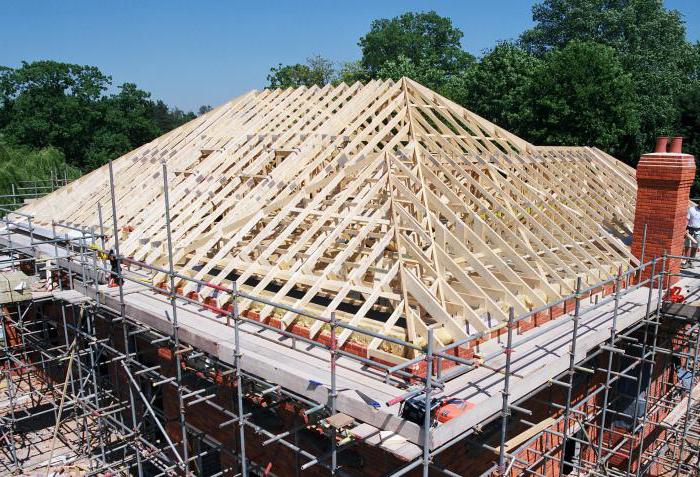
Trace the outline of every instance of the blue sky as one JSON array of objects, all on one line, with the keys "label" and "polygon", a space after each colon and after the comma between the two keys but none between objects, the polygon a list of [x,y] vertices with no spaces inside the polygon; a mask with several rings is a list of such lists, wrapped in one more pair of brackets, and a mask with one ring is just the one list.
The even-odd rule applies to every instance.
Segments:
[{"label": "blue sky", "polygon": [[[376,0],[314,1],[310,0],[276,1],[153,0],[149,1],[123,0],[80,0],[62,1],[18,0],[5,3],[0,24],[0,65],[18,66],[22,60],[48,59],[97,66],[118,84],[130,81],[171,105],[190,110],[205,104],[216,105],[251,89],[264,87],[270,67],[277,64],[302,62],[312,54],[320,54],[337,61],[359,59],[358,39],[367,32],[372,19],[393,16],[406,11],[436,10],[439,14],[450,17],[464,33],[463,48],[477,55],[497,41],[515,38],[531,24],[531,7],[535,0],[390,1]],[[665,0],[666,7],[679,9],[684,15],[690,40],[700,40],[700,0]]]}]

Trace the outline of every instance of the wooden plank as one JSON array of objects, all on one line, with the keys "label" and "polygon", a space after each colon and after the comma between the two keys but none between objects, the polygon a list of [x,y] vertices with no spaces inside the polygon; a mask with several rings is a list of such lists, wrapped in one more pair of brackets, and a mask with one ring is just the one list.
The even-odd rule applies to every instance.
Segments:
[{"label": "wooden plank", "polygon": [[[537,147],[407,78],[391,80],[249,92],[113,161],[122,254],[162,267],[168,263],[164,222],[162,163],[168,166],[171,227],[176,268],[182,275],[226,286],[235,281],[240,289],[328,317],[334,311],[343,320],[424,344],[428,326],[441,326],[441,340],[448,342],[504,321],[509,306],[521,313],[568,295],[578,275],[588,286],[611,274],[619,264],[636,262],[622,240],[631,234],[635,189],[634,171],[600,150],[582,147]],[[54,219],[95,229],[98,225],[96,207],[101,205],[108,248],[112,246],[110,190],[106,166],[25,207],[24,211],[35,214],[35,223],[49,227]],[[232,296],[182,280],[175,284],[203,299],[212,298],[223,308]],[[384,353],[382,339],[371,339],[369,349]],[[156,272],[151,282],[162,285],[167,276]],[[286,312],[280,317],[287,326],[296,316]],[[275,311],[272,305],[256,310],[265,315]],[[314,322],[309,330],[314,337],[322,327]],[[248,300],[240,300],[242,310],[254,305]]]}]

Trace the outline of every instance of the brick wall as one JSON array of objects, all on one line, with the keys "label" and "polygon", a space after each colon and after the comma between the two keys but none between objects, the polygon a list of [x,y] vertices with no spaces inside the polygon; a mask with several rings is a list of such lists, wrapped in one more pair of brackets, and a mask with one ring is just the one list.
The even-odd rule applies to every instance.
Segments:
[{"label": "brick wall", "polygon": [[[264,399],[250,392],[245,398],[244,411],[253,413],[252,422],[275,434],[300,427],[300,431],[286,438],[314,455],[324,455],[330,451],[330,442],[327,436],[314,429],[303,429],[303,413],[298,404],[290,400]],[[435,457],[435,462],[460,475],[481,475],[496,463],[497,455],[479,444],[485,443],[493,447],[498,447],[500,418]],[[280,443],[261,445],[269,437],[246,426],[245,433],[247,457],[263,468],[268,468],[273,476],[328,476],[328,471],[318,464],[303,472],[298,469],[307,459]],[[204,403],[185,407],[186,422],[222,444],[228,452],[221,452],[221,468],[235,468],[235,457],[238,451],[238,428],[235,424],[218,427],[231,417]],[[345,475],[376,477],[388,475],[406,463],[377,447],[360,443],[339,454],[339,460]],[[232,373],[224,376],[219,372],[206,375],[188,366],[185,361],[183,368],[185,384],[194,390],[216,382],[214,402],[232,412],[237,413]],[[532,464],[534,472],[549,476],[559,475],[559,463],[553,459],[541,459],[542,453],[561,446],[561,438],[548,432],[534,439],[517,454],[519,458]],[[551,416],[558,417],[563,412],[551,403],[564,405],[566,397],[565,388],[553,385],[542,390],[520,405],[534,412],[532,416],[518,416],[537,423]],[[160,365],[162,374],[175,376],[175,362],[171,349],[154,346],[149,340],[137,334],[130,344],[138,350],[140,362],[147,366]],[[181,442],[178,397],[175,386],[161,385],[162,399],[159,404],[162,408],[165,428],[175,442]],[[652,380],[650,396],[657,398],[669,393],[669,384],[676,380],[673,364],[666,355],[659,354]],[[117,361],[103,364],[108,371],[105,377],[115,393],[123,399],[128,399],[129,381],[121,365]],[[124,350],[122,326],[100,318],[95,321],[97,339],[109,338],[111,347]],[[574,381],[573,402],[579,402],[593,389],[601,384],[605,374],[599,371],[593,376],[584,373]],[[659,339],[667,342],[666,346],[682,351],[684,344],[678,339],[679,329],[669,325],[660,330]],[[609,460],[611,466],[626,469],[628,452],[640,441],[638,435]],[[650,424],[645,431],[647,437],[645,447],[652,449],[663,441],[664,435],[657,427]],[[615,429],[604,436],[605,447],[613,447],[624,437],[625,429]],[[602,407],[602,393],[589,398],[582,409],[591,415]],[[513,418],[509,426],[508,440],[528,429],[527,425]],[[597,422],[585,427],[590,441],[597,444]],[[607,354],[603,353],[589,367],[607,367]],[[136,413],[139,421],[145,418],[146,411],[137,398]],[[66,369],[56,369],[52,374],[57,383],[62,381]],[[661,420],[668,411],[662,409],[652,415],[653,422]],[[585,447],[583,454],[587,460],[594,460],[594,449]],[[18,343],[18,338],[10,328],[7,335],[11,342]],[[149,386],[147,378],[137,377],[144,389]],[[69,312],[66,316],[70,323],[75,323],[78,318]],[[58,316],[61,328],[59,309],[46,311],[52,316]],[[128,423],[131,418],[130,411],[123,416]],[[553,430],[564,431],[561,422]],[[553,457],[560,458],[561,450],[556,450]],[[419,470],[406,475],[421,475]],[[520,475],[515,468],[510,475]],[[234,470],[223,475],[235,475]]]},{"label": "brick wall", "polygon": [[[643,155],[637,167],[637,195],[635,213],[632,252],[637,258],[641,258],[645,224],[647,229],[644,258],[645,261],[668,254],[673,255],[682,255],[690,188],[695,177],[695,162],[693,156],[685,154],[675,154],[661,152]],[[680,272],[680,260],[673,259],[668,262],[668,269],[673,273]],[[675,283],[678,277],[671,277],[671,282]],[[643,278],[649,278],[647,273]]]}]

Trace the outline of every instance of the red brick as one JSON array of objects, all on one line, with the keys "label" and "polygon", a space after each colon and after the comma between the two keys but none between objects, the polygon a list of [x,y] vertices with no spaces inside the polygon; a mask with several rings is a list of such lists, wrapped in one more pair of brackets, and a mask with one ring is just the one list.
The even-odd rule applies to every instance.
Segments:
[{"label": "red brick", "polygon": [[[636,258],[640,258],[645,224],[647,231],[644,260],[660,257],[665,253],[673,255],[682,255],[685,231],[688,199],[691,185],[695,175],[695,164],[693,156],[682,154],[654,154],[642,156],[636,171],[638,189],[636,202],[632,251]],[[674,274],[680,270],[679,260],[674,259],[668,262],[669,270]],[[651,270],[645,270],[640,279],[647,279]],[[678,277],[671,277],[672,282],[677,281]]]}]

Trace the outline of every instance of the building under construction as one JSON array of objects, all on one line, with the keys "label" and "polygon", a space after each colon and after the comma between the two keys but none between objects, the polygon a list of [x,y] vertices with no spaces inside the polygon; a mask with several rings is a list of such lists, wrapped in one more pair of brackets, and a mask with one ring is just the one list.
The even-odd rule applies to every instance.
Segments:
[{"label": "building under construction", "polygon": [[700,433],[699,335],[700,267],[681,268],[689,194],[695,171],[694,157],[682,153],[681,138],[660,138],[655,152],[643,156],[636,171],[595,147],[536,147],[407,78],[398,81],[250,92],[23,207],[4,211],[0,239],[0,345],[0,475],[272,476],[531,476],[698,476]]}]

